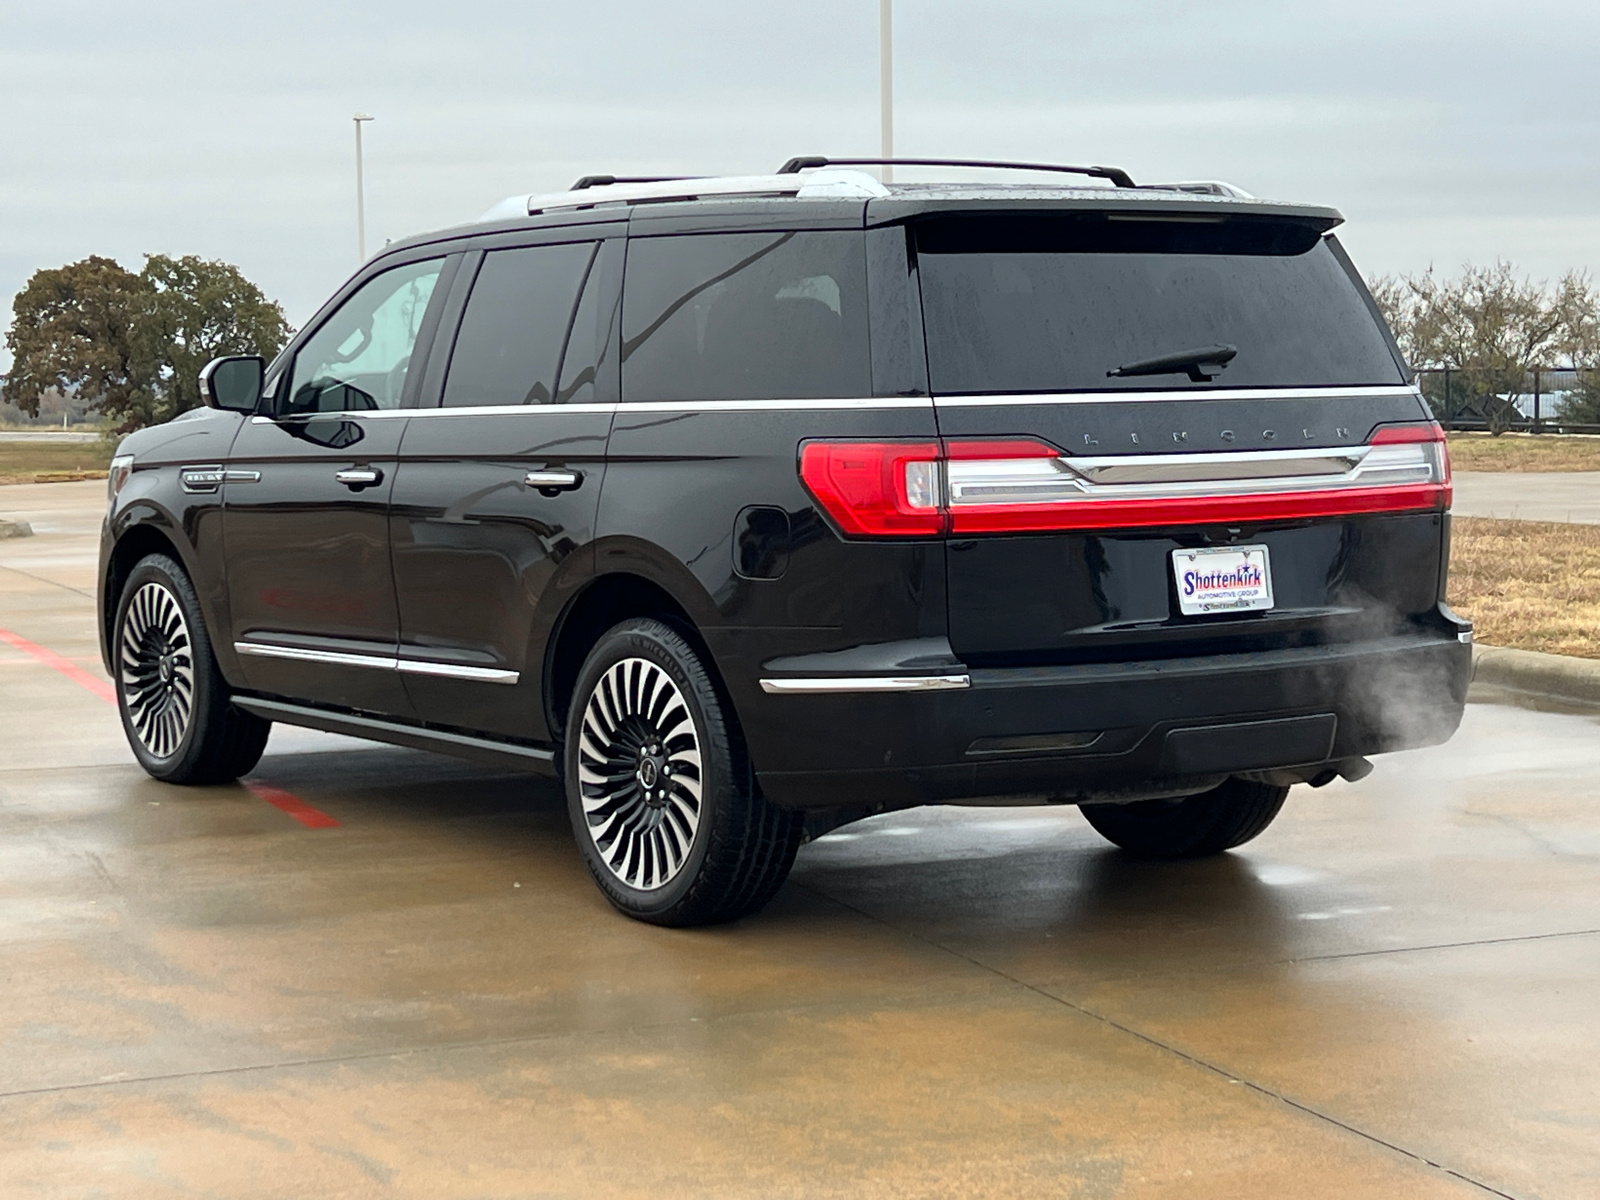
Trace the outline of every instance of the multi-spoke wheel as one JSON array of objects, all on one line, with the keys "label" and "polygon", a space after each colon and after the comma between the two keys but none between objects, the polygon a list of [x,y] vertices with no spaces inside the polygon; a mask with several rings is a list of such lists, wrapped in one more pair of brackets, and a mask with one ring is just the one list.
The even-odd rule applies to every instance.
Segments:
[{"label": "multi-spoke wheel", "polygon": [[579,674],[569,715],[565,754],[569,809],[578,843],[593,877],[614,905],[630,916],[660,924],[691,925],[730,920],[760,909],[782,884],[793,861],[803,825],[798,814],[769,805],[759,794],[736,724],[696,652],[682,635],[659,620],[637,619],[618,625],[600,639]]},{"label": "multi-spoke wheel", "polygon": [[172,590],[161,582],[153,581],[141,585],[130,599],[118,640],[119,681],[134,734],[153,757],[168,759],[177,751],[189,729],[194,710],[194,671],[191,637],[180,603]]},{"label": "multi-spoke wheel", "polygon": [[215,783],[233,779],[253,768],[264,748],[271,724],[234,707],[226,684],[215,663],[200,608],[187,575],[174,559],[156,554],[139,561],[123,585],[111,642],[119,707],[130,746],[147,773],[172,783]]},{"label": "multi-spoke wheel", "polygon": [[666,885],[682,871],[699,827],[702,795],[700,742],[685,698],[665,669],[642,657],[619,660],[605,671],[590,694],[579,729],[578,767],[581,804],[595,845],[604,864],[619,881],[642,891],[653,891]]}]

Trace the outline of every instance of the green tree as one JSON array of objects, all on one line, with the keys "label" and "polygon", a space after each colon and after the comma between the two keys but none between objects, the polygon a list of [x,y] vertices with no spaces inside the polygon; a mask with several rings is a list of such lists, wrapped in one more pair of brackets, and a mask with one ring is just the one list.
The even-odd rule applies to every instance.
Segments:
[{"label": "green tree", "polygon": [[93,256],[60,268],[37,271],[13,301],[14,322],[5,340],[14,360],[6,379],[6,399],[22,411],[36,417],[41,397],[50,390],[74,390],[98,397],[101,403],[119,411],[134,403],[142,385],[132,360],[131,328],[144,288],[139,278],[108,258]]},{"label": "green tree", "polygon": [[109,259],[94,257],[57,269],[37,272],[13,303],[14,323],[6,339],[15,361],[7,382],[7,396],[24,411],[36,412],[39,398],[49,386],[93,397],[97,409],[111,419],[118,434],[167,420],[199,404],[198,372],[210,358],[227,354],[275,355],[292,332],[280,308],[231,265],[192,256],[177,258],[153,254],[137,277]]}]

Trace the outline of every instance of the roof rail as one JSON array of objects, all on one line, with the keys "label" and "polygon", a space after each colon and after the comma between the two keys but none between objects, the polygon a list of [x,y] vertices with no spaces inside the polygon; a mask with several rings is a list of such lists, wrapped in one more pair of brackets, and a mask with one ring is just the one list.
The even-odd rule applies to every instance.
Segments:
[{"label": "roof rail", "polygon": [[1182,182],[1140,185],[1143,190],[1161,190],[1248,200],[1256,197],[1234,185],[1223,181],[1186,181]]},{"label": "roof rail", "polygon": [[617,176],[605,174],[596,174],[581,176],[568,190],[577,191],[599,186],[608,186],[618,184],[641,184],[675,182],[694,177],[682,176]]},{"label": "roof rail", "polygon": [[820,156],[802,156],[789,159],[777,172],[781,175],[798,173],[804,170],[832,166],[926,166],[1016,170],[1076,174],[1109,180],[1118,188],[1133,188],[1137,186],[1125,171],[1117,167],[1094,166],[1085,167],[1064,165],[1002,161],[918,158],[828,158]]},{"label": "roof rail", "polygon": [[866,199],[890,195],[888,189],[867,173],[850,170],[831,170],[802,177],[795,174],[735,177],[697,177],[606,182],[607,177],[584,177],[574,189],[553,193],[512,196],[499,203],[478,218],[482,222],[526,216],[552,210],[591,208],[607,204],[625,205],[680,200],[772,196]]}]

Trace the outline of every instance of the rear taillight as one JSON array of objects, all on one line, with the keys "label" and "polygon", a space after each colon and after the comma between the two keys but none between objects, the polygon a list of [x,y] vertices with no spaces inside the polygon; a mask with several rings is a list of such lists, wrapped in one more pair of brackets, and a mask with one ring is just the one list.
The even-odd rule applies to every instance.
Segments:
[{"label": "rear taillight", "polygon": [[808,441],[801,450],[800,475],[807,488],[846,536],[866,537],[1102,530],[1317,518],[1368,513],[1448,508],[1451,496],[1448,456],[1441,427],[1431,422],[1380,426],[1366,445],[1265,451],[1078,457],[1034,439],[948,440],[942,443]]},{"label": "rear taillight", "polygon": [[1368,443],[1373,447],[1362,463],[1367,476],[1374,479],[1385,472],[1395,481],[1430,483],[1442,489],[1443,507],[1449,508],[1453,493],[1450,462],[1446,435],[1441,425],[1435,422],[1379,425],[1372,433]]},{"label": "rear taillight", "polygon": [[858,442],[812,441],[802,446],[799,469],[802,482],[846,536],[889,536],[916,537],[937,536],[946,530],[946,516],[942,502],[941,449],[937,442]]}]

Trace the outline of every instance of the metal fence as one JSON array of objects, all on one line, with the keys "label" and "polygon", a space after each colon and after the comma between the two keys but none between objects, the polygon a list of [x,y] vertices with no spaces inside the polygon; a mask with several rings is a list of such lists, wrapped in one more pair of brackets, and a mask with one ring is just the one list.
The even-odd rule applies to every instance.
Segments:
[{"label": "metal fence", "polygon": [[1417,371],[1418,383],[1434,414],[1448,429],[1504,432],[1600,434],[1600,370],[1537,367],[1525,370],[1431,368]]}]

